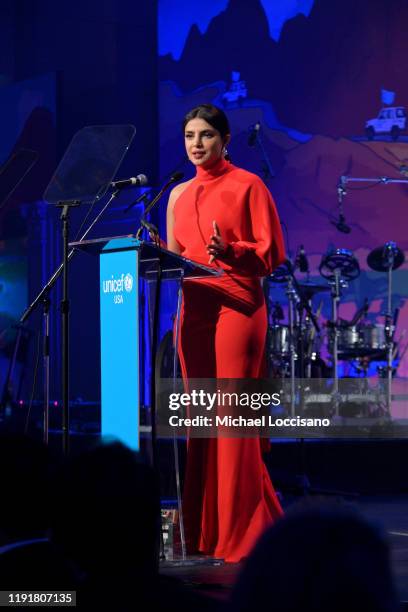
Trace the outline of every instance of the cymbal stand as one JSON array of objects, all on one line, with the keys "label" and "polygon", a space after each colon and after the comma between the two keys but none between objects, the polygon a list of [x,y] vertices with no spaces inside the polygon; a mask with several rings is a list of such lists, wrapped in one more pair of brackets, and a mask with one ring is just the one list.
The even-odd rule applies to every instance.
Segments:
[{"label": "cymbal stand", "polygon": [[44,378],[43,384],[44,386],[43,411],[43,440],[46,445],[48,445],[49,439],[49,416],[50,394],[50,302],[49,293],[48,291],[44,294],[43,303],[43,356]]},{"label": "cymbal stand", "polygon": [[338,366],[338,309],[341,293],[340,277],[341,271],[337,266],[334,270],[334,277],[332,283],[331,298],[332,296],[332,318],[331,322],[332,344],[333,374],[333,395],[335,416],[339,416],[339,389]]},{"label": "cymbal stand", "polygon": [[[312,356],[313,344],[313,328],[312,324],[308,315],[306,315],[305,320],[305,330],[302,341],[302,347],[304,347],[305,359],[305,370],[304,374],[305,378],[310,379],[311,377]],[[311,300],[308,300],[309,307],[312,308]]]},{"label": "cymbal stand", "polygon": [[296,356],[295,349],[294,326],[295,320],[294,321],[295,313],[295,308],[297,300],[297,295],[293,285],[292,277],[289,275],[286,293],[288,297],[288,311],[289,333],[289,353],[290,363],[291,399],[290,406],[291,416],[294,417],[295,413],[296,390],[295,385],[295,360]]},{"label": "cymbal stand", "polygon": [[387,274],[388,278],[387,297],[387,309],[384,315],[385,323],[384,330],[386,342],[387,352],[387,416],[391,417],[392,387],[392,367],[394,343],[393,340],[394,330],[392,312],[392,305],[391,301],[392,297],[392,274],[396,250],[396,244],[391,241],[386,243],[384,250],[384,256],[387,262]]}]

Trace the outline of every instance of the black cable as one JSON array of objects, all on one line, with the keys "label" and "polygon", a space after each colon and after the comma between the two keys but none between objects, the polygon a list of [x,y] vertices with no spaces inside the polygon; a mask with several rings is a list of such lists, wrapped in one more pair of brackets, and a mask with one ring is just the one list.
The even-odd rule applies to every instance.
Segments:
[{"label": "black cable", "polygon": [[32,389],[26,420],[24,429],[24,433],[27,434],[28,432],[28,427],[31,411],[32,406],[35,392],[40,356],[41,335],[41,331],[38,332],[37,349],[36,360],[34,369],[34,373]]}]

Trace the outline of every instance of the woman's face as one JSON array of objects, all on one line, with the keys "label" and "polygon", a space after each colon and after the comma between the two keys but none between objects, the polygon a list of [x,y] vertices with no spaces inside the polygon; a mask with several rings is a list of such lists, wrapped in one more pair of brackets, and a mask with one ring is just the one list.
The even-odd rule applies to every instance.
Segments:
[{"label": "woman's face", "polygon": [[228,137],[223,140],[220,133],[202,118],[194,118],[187,123],[185,127],[185,145],[187,154],[189,159],[195,166],[208,167],[223,155],[223,149],[229,139]]}]

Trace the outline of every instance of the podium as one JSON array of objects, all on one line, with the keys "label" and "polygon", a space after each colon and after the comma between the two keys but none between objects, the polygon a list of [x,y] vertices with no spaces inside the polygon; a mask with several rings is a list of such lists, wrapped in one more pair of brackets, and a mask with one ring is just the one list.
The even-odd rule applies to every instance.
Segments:
[{"label": "podium", "polygon": [[[134,235],[96,239],[70,243],[71,248],[82,250],[100,256],[100,328],[101,350],[101,435],[118,439],[134,450],[140,450],[140,406],[141,382],[140,377],[141,363],[144,358],[142,347],[141,313],[139,301],[139,286],[142,279],[149,283],[157,281],[159,271],[159,280],[181,282],[183,278],[196,278],[220,275],[218,271],[182,257],[148,242],[140,241]],[[152,410],[152,419],[156,416]],[[150,400],[154,404],[154,396]]]}]

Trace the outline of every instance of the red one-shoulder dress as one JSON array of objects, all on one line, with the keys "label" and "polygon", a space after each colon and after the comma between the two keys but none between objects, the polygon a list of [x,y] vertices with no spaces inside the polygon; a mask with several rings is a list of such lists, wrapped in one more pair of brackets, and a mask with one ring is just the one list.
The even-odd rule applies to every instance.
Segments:
[{"label": "red one-shoulder dress", "polygon": [[[212,265],[223,269],[224,274],[217,278],[184,281],[178,352],[184,378],[257,378],[264,374],[265,361],[264,354],[267,325],[266,307],[260,278],[271,273],[285,258],[281,228],[276,208],[270,193],[260,178],[221,159],[209,169],[197,168],[197,175],[177,199],[174,208],[174,235],[183,256],[207,265],[209,258],[206,248],[212,234],[214,219],[228,248],[226,257],[215,261]],[[247,555],[264,529],[282,515],[282,510],[262,458],[260,438],[218,438],[205,439],[189,438],[183,500],[183,509],[188,552],[199,552],[237,562]]]}]

